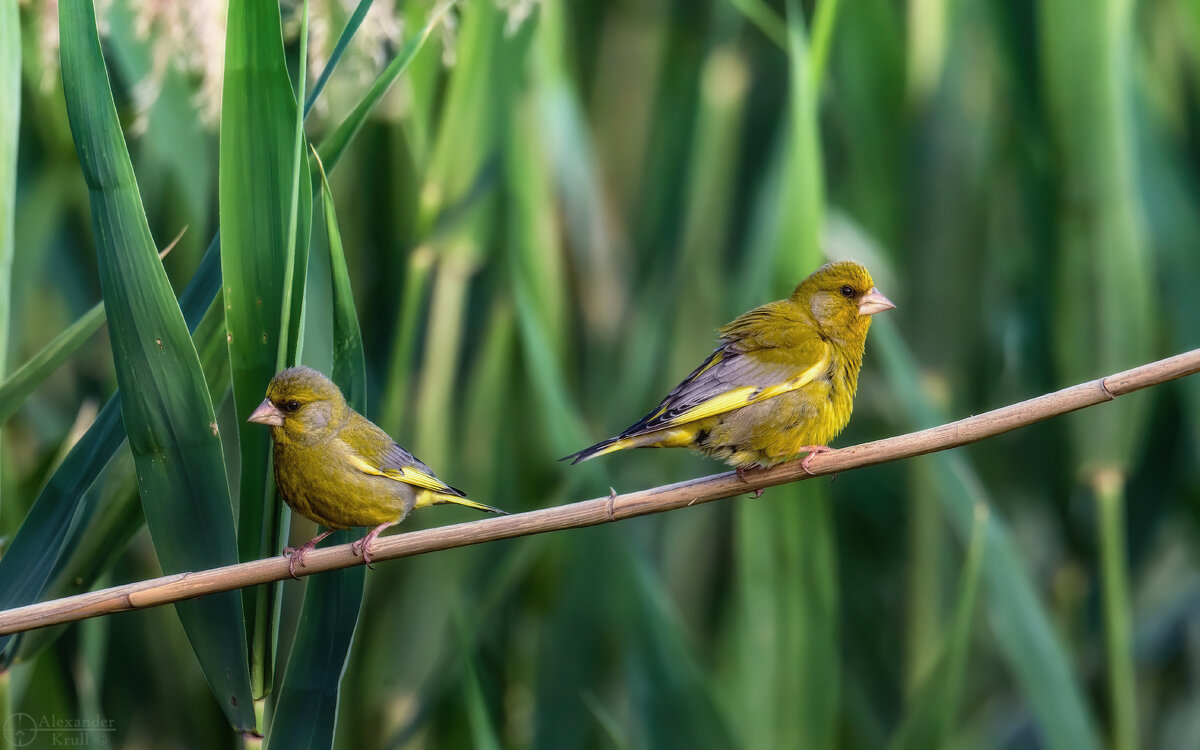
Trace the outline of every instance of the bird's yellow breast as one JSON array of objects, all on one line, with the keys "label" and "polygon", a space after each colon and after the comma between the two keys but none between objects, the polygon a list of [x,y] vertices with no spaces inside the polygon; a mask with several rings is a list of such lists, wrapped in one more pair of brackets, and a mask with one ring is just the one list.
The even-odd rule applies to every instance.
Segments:
[{"label": "bird's yellow breast", "polygon": [[372,527],[384,523],[402,520],[417,502],[417,493],[425,491],[384,477],[367,475],[358,471],[337,456],[330,456],[319,446],[276,445],[274,452],[276,484],[282,498],[296,512],[329,528]]},{"label": "bird's yellow breast", "polygon": [[704,453],[736,466],[756,464],[768,466],[794,458],[808,446],[828,444],[845,428],[852,412],[856,375],[841,367],[836,359],[826,372],[802,388],[777,395],[767,400],[694,423],[691,445]]}]

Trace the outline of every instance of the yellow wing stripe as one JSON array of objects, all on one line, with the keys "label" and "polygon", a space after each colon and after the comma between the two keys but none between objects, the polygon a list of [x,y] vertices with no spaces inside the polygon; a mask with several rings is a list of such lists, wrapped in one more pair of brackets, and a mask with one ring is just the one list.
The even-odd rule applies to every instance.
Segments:
[{"label": "yellow wing stripe", "polygon": [[369,475],[386,477],[390,479],[437,492],[449,492],[451,488],[433,476],[411,467],[399,469],[378,469],[359,456],[351,454],[350,463],[359,470]]},{"label": "yellow wing stripe", "polygon": [[433,476],[411,467],[401,469],[388,469],[383,471],[384,475],[392,479],[437,492],[450,492],[451,488]]},{"label": "yellow wing stripe", "polygon": [[681,413],[667,422],[666,426],[677,425],[700,420],[759,402],[806,386],[828,369],[831,359],[828,346],[821,360],[794,378],[779,384],[760,388],[752,386],[738,387],[700,403]]},{"label": "yellow wing stripe", "polygon": [[[725,359],[723,353],[719,352],[711,356],[706,364],[691,376],[684,382],[691,382]],[[649,417],[648,420],[657,419],[669,409],[670,404],[665,404]],[[593,457],[604,454],[603,452],[595,454]],[[614,448],[611,450],[619,450],[622,448]]]}]

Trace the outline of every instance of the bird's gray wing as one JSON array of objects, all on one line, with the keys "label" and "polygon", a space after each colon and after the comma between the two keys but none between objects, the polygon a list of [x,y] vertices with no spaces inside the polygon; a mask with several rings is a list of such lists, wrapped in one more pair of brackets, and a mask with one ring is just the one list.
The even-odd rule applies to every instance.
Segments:
[{"label": "bird's gray wing", "polygon": [[343,431],[343,439],[348,445],[381,446],[367,455],[361,450],[354,451],[356,467],[365,473],[382,476],[439,493],[465,497],[463,492],[441,481],[430,468],[394,441],[382,430],[364,418],[356,418]]},{"label": "bird's gray wing", "polygon": [[739,351],[734,344],[726,344],[714,351],[706,361],[670,392],[652,412],[621,434],[621,438],[639,435],[695,421],[743,407],[801,387],[824,375],[831,361],[830,345],[822,343],[785,362]]}]

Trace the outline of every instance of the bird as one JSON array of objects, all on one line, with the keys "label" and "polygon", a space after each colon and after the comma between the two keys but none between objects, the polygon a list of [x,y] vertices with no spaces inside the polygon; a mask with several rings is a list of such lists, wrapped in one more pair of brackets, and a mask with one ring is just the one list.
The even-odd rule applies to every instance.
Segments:
[{"label": "bird", "polygon": [[270,426],[273,445],[275,486],[286,503],[296,512],[328,529],[299,547],[283,549],[293,578],[308,552],[333,531],[353,527],[373,527],[351,547],[370,566],[370,545],[384,529],[399,523],[415,508],[450,503],[504,516],[503,510],[467,499],[463,492],[441,481],[431,469],[398,444],[388,434],[351,407],[336,384],[319,371],[301,365],[280,371],[269,383],[264,400],[251,414],[247,421]]},{"label": "bird", "polygon": [[747,470],[774,465],[806,453],[801,466],[811,474],[810,460],[816,455],[831,450],[828,445],[850,421],[871,316],[896,306],[876,288],[867,268],[851,260],[824,264],[801,282],[789,298],[768,303],[747,312],[719,329],[719,343],[715,350],[647,415],[618,435],[560,459],[574,464],[625,449],[653,447],[687,447],[732,465],[744,481]]}]

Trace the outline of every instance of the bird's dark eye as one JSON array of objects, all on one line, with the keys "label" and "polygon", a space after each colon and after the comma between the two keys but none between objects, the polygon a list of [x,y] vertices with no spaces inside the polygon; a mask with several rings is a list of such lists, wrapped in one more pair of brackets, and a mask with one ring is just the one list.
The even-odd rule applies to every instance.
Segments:
[{"label": "bird's dark eye", "polygon": [[295,400],[290,400],[281,405],[286,412],[296,412],[300,407],[300,403]]},{"label": "bird's dark eye", "polygon": [[847,285],[843,285],[839,291],[841,295],[847,298],[852,298],[855,294],[855,290],[851,286]]}]

